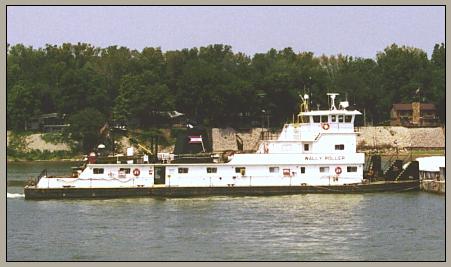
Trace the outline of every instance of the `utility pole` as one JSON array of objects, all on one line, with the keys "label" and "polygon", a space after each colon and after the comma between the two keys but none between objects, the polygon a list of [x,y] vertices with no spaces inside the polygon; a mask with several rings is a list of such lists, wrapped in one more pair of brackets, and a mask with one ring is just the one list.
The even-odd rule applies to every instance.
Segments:
[{"label": "utility pole", "polygon": [[364,126],[366,126],[366,111],[364,107]]}]

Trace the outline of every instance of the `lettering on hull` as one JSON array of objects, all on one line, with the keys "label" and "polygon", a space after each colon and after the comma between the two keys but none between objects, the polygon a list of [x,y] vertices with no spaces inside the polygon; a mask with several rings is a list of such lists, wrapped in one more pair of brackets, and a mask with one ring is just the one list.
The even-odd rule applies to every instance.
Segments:
[{"label": "lettering on hull", "polygon": [[309,161],[322,160],[330,161],[343,160],[345,159],[345,156],[313,156],[305,156],[305,160]]}]

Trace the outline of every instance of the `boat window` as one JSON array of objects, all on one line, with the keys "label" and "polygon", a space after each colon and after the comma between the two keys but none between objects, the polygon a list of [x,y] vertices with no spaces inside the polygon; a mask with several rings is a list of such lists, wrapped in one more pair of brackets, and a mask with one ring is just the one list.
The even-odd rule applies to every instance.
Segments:
[{"label": "boat window", "polygon": [[345,122],[347,123],[351,123],[352,121],[352,115],[345,115]]},{"label": "boat window", "polygon": [[310,121],[310,120],[309,116],[300,116],[301,123],[309,123]]},{"label": "boat window", "polygon": [[104,169],[102,168],[93,168],[93,174],[103,174],[104,173]]},{"label": "boat window", "polygon": [[315,123],[319,123],[320,121],[320,116],[316,115],[317,116],[313,116],[313,122]]},{"label": "boat window", "polygon": [[309,151],[309,144],[304,144],[304,151]]},{"label": "boat window", "polygon": [[331,122],[336,122],[336,115],[331,115]]},{"label": "boat window", "polygon": [[344,150],[344,144],[336,144],[335,146],[335,150]]},{"label": "boat window", "polygon": [[188,173],[188,168],[178,168],[178,173]]},{"label": "boat window", "polygon": [[305,173],[305,167],[301,167],[301,173]]},{"label": "boat window", "polygon": [[321,122],[325,123],[328,122],[328,116],[326,115],[322,115],[321,118]]},{"label": "boat window", "polygon": [[236,167],[235,170],[236,173],[240,173],[241,175],[245,175],[245,167]]},{"label": "boat window", "polygon": [[208,167],[207,169],[207,173],[217,173],[217,168],[215,167]]},{"label": "boat window", "polygon": [[320,172],[323,173],[328,173],[329,171],[329,167],[320,167]]},{"label": "boat window", "polygon": [[338,115],[338,122],[343,123],[344,121],[344,115]]},{"label": "boat window", "polygon": [[279,173],[279,167],[269,167],[269,172],[272,173]]},{"label": "boat window", "polygon": [[357,166],[348,166],[347,168],[347,172],[357,172]]},{"label": "boat window", "polygon": [[130,168],[121,168],[120,167],[119,172],[122,172],[126,174],[130,174]]}]

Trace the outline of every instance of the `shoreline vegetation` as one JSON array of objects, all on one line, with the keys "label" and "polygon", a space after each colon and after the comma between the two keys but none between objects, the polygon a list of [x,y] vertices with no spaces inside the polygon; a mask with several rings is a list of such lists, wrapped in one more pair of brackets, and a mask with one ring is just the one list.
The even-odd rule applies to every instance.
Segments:
[{"label": "shoreline vegetation", "polygon": [[393,104],[418,102],[434,104],[441,123],[446,122],[445,79],[446,53],[445,43],[435,44],[431,55],[421,49],[403,45],[391,44],[371,58],[361,58],[348,55],[317,55],[308,51],[295,51],[290,47],[279,50],[273,48],[263,53],[248,55],[234,51],[230,45],[219,44],[168,51],[162,51],[160,47],[145,47],[140,51],[118,46],[97,47],[87,43],[65,43],[60,45],[50,44],[40,48],[35,48],[21,44],[7,44],[7,130],[18,132],[36,128],[36,118],[48,114],[57,114],[67,127],[67,131],[85,153],[103,138],[98,132],[106,124],[126,124],[128,129],[146,129],[176,123],[185,118],[191,124],[210,128],[225,127],[237,128],[246,127],[280,127],[298,113],[299,95],[309,94],[311,109],[328,107],[326,93],[333,91],[340,94],[340,100],[348,99],[350,106],[365,114],[355,125],[390,125],[390,110]]},{"label": "shoreline vegetation", "polygon": [[[432,128],[412,129],[401,127],[375,127],[364,127],[360,131],[357,147],[358,152],[363,152],[367,155],[376,153],[384,156],[415,157],[433,155],[444,155],[445,149],[444,131],[439,128]],[[62,133],[48,133],[18,132],[8,131],[7,140],[7,162],[59,161],[83,161],[87,154],[77,148],[76,142],[68,138],[63,138]],[[230,134],[231,129],[223,128],[212,129],[211,137],[213,144],[213,151],[220,153],[223,151],[238,150],[232,145],[227,138]],[[125,148],[131,146],[136,146],[137,143],[151,148],[149,133],[142,130],[141,134],[125,137],[121,137],[116,144],[116,150],[118,153],[125,154]],[[171,129],[155,129],[150,133],[157,133],[160,137],[159,151],[173,153],[179,132]],[[252,132],[232,132],[240,135],[247,144],[245,151],[252,152],[253,150],[249,147],[255,147],[254,143],[259,142],[258,133],[259,129],[255,128]],[[417,147],[410,147],[414,143]],[[109,154],[110,152],[104,151]]]}]

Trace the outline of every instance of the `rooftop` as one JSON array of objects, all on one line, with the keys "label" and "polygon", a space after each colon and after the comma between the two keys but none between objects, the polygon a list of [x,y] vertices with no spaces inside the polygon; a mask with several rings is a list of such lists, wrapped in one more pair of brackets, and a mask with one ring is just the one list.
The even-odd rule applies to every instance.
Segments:
[{"label": "rooftop", "polygon": [[[413,110],[412,108],[412,104],[408,103],[410,104],[400,103],[395,103],[397,104],[393,104],[393,108],[396,110],[402,111]],[[420,106],[420,110],[436,110],[435,105],[430,103],[421,103]]]}]

